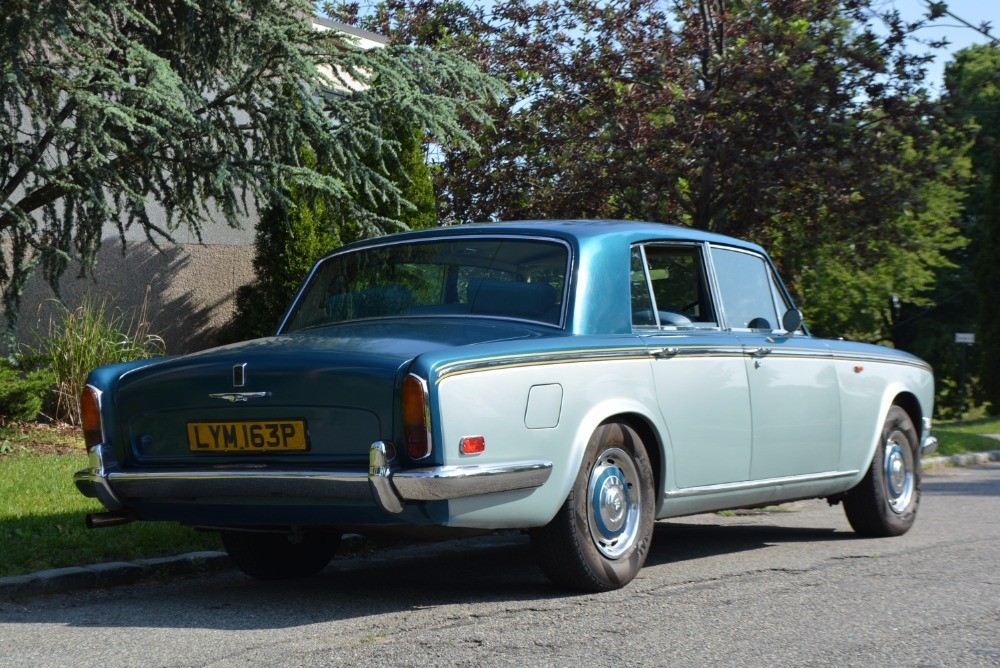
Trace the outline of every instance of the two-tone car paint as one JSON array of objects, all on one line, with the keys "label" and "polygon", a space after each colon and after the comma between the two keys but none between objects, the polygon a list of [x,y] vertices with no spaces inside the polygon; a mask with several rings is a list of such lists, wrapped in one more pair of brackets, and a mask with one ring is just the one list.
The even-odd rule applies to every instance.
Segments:
[{"label": "two-tone car paint", "polygon": [[[178,521],[210,527],[415,525],[430,524],[464,528],[539,528],[552,521],[576,483],[588,444],[600,425],[612,421],[630,425],[645,443],[655,480],[655,516],[660,518],[809,497],[837,497],[862,481],[876,452],[890,405],[902,406],[927,440],[934,386],[928,365],[912,355],[878,346],[814,338],[802,327],[739,328],[728,322],[714,262],[733,251],[762,259],[771,278],[775,313],[795,308],[762,248],[723,236],[665,225],[619,221],[560,221],[473,225],[408,233],[346,246],[333,257],[388,245],[467,239],[540,239],[566,246],[568,269],[557,323],[501,316],[408,315],[360,320],[289,333],[295,302],[275,336],[185,356],[98,369],[88,381],[101,395],[102,443],[91,449],[91,469],[76,476],[81,492],[99,497],[111,511],[145,519]],[[687,249],[701,260],[714,322],[691,326],[635,326],[630,265],[648,249],[665,246]],[[200,454],[189,451],[183,425],[199,420],[241,420],[297,418],[309,423],[310,452]],[[392,453],[403,440],[399,392],[405,377],[413,376],[425,387],[431,452],[417,462]],[[464,455],[460,443],[471,436],[485,439],[484,452]]]}]

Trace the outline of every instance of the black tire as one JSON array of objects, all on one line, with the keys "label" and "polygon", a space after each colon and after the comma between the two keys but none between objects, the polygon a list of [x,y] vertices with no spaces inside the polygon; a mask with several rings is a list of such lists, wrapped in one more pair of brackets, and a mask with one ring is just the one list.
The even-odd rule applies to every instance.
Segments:
[{"label": "black tire", "polygon": [[655,496],[653,477],[648,454],[638,434],[625,423],[605,423],[597,429],[588,443],[581,467],[569,496],[554,518],[546,526],[531,530],[532,544],[543,572],[555,584],[569,589],[598,592],[621,588],[636,576],[646,559],[650,546],[654,524]]},{"label": "black tire", "polygon": [[861,482],[847,493],[844,499],[844,507],[849,522],[857,534],[868,537],[885,537],[901,535],[907,532],[915,521],[920,499],[920,455],[918,434],[908,414],[900,406],[892,406],[887,416],[870,468]]},{"label": "black tire", "polygon": [[308,577],[322,571],[331,560],[340,542],[340,533],[312,532],[303,534],[295,543],[288,533],[270,533],[243,531],[221,531],[221,537],[226,550],[237,567],[248,575],[261,580],[275,580]]}]

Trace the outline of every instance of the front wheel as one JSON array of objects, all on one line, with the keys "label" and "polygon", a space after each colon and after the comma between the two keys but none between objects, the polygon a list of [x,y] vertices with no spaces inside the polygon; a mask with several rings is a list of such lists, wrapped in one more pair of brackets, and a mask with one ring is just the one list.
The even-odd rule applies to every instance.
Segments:
[{"label": "front wheel", "polygon": [[652,470],[645,447],[635,430],[623,423],[606,423],[599,427],[589,441],[577,479],[567,499],[550,523],[531,532],[532,543],[543,571],[556,585],[584,591],[606,591],[621,588],[636,576],[648,555],[653,530],[655,498]]},{"label": "front wheel", "polygon": [[286,533],[273,533],[242,531],[222,531],[221,536],[225,549],[238,568],[248,575],[261,580],[276,580],[312,576],[325,568],[332,558],[340,542],[340,533],[311,532],[295,537]]},{"label": "front wheel", "polygon": [[849,491],[844,498],[844,507],[849,522],[856,533],[868,537],[884,537],[900,535],[909,530],[915,520],[920,498],[920,470],[919,439],[909,415],[900,406],[892,406],[884,424],[880,441],[867,474],[858,485]]}]

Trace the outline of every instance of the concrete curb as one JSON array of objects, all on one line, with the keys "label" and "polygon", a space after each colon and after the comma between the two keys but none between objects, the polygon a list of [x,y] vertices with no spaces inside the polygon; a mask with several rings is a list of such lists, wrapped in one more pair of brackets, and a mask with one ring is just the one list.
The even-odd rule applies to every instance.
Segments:
[{"label": "concrete curb", "polygon": [[51,569],[20,576],[0,578],[0,601],[42,594],[64,593],[71,591],[132,584],[154,578],[201,573],[225,569],[233,566],[226,552],[210,551],[200,551],[170,557],[142,559],[131,562],[114,562],[85,566]]},{"label": "concrete curb", "polygon": [[971,466],[988,464],[996,461],[1000,461],[1000,450],[994,450],[985,452],[973,453],[969,453],[946,456],[930,457],[922,460],[922,469],[927,469],[941,467]]},{"label": "concrete curb", "polygon": [[[86,566],[51,569],[20,576],[0,578],[0,601],[8,601],[23,597],[132,584],[153,579],[223,570],[234,567],[226,552],[210,551],[200,551],[169,557],[136,560],[132,562],[112,562]],[[983,465],[1000,460],[1000,450],[984,452],[934,457],[922,459],[922,469]],[[362,550],[365,542],[363,537],[355,534],[347,534],[343,537],[345,550],[358,552]]]}]

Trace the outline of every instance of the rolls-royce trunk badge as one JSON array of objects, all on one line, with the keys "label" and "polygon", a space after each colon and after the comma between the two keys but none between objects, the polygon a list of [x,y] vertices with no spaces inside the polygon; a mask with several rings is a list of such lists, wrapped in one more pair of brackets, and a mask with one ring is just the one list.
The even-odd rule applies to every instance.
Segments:
[{"label": "rolls-royce trunk badge", "polygon": [[[270,396],[270,392],[230,392],[228,393],[214,393],[209,395],[210,398],[221,399],[226,400],[232,403],[239,402],[245,402],[253,398],[262,398]],[[244,387],[246,383],[246,363],[234,365],[232,371],[232,380],[234,388]]]},{"label": "rolls-royce trunk badge", "polygon": [[270,392],[231,392],[229,393],[214,393],[209,395],[210,398],[221,399],[233,402],[245,402],[253,398],[261,398],[270,396]]}]

